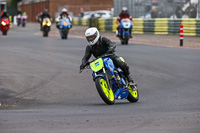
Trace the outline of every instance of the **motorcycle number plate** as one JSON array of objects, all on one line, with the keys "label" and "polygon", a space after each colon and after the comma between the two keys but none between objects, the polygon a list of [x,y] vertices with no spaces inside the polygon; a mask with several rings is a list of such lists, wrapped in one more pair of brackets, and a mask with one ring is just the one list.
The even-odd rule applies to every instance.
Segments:
[{"label": "motorcycle number plate", "polygon": [[91,69],[95,72],[96,72],[100,71],[103,67],[103,62],[102,58],[100,58],[96,60],[91,63],[90,64]]},{"label": "motorcycle number plate", "polygon": [[99,64],[99,62],[95,63],[95,64],[96,68]]}]

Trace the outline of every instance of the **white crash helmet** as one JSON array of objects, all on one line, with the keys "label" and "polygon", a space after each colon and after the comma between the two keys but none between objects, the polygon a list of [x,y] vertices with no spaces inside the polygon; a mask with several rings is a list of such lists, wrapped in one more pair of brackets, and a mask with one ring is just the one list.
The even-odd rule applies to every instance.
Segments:
[{"label": "white crash helmet", "polygon": [[89,44],[92,45],[96,44],[100,37],[100,35],[98,29],[95,27],[94,27],[87,29],[85,32],[85,36]]},{"label": "white crash helmet", "polygon": [[63,8],[62,11],[62,13],[67,13],[69,11],[65,8]]},{"label": "white crash helmet", "polygon": [[125,12],[129,9],[126,7],[122,7],[122,11],[126,11]]}]

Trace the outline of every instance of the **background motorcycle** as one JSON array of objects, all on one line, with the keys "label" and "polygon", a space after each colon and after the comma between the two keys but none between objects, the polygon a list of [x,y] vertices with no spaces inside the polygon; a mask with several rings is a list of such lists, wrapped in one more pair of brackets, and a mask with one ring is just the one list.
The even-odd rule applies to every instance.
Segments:
[{"label": "background motorcycle", "polygon": [[50,28],[52,24],[50,19],[48,18],[44,18],[42,22],[42,27],[43,35],[44,37],[48,37],[48,34],[50,30]]},{"label": "background motorcycle", "polygon": [[27,16],[22,16],[21,19],[22,28],[23,27],[27,26],[26,25]]},{"label": "background motorcycle", "polygon": [[[135,84],[130,85],[128,82],[121,69],[115,67],[112,60],[108,57],[109,56],[108,54],[103,56],[88,63],[86,67],[87,69],[90,63],[90,67],[93,71],[92,75],[96,86],[96,88],[99,94],[102,99],[106,104],[111,105],[115,103],[115,99],[126,99],[131,102],[137,102],[139,99],[139,93],[137,88]],[[121,57],[119,58],[123,61],[125,60]],[[82,71],[83,70],[80,70],[80,74]]]},{"label": "background motorcycle", "polygon": [[120,41],[121,39],[121,44],[127,44],[128,46],[128,42],[130,37],[130,31],[132,28],[133,24],[131,20],[127,18],[126,19],[122,19],[120,23],[119,35]]},{"label": "background motorcycle", "polygon": [[17,15],[17,26],[20,26],[21,22],[21,15]]},{"label": "background motorcycle", "polygon": [[9,19],[7,18],[3,18],[1,22],[1,27],[2,35],[7,35],[8,29],[9,31]]},{"label": "background motorcycle", "polygon": [[67,39],[68,37],[69,29],[71,28],[71,24],[68,18],[64,17],[66,18],[61,19],[60,26],[60,34],[62,39]]}]

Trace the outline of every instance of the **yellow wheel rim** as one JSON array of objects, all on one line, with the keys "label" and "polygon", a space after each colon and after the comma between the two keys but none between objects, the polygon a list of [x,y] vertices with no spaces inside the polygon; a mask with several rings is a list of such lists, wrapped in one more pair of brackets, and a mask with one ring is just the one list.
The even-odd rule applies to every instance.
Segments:
[{"label": "yellow wheel rim", "polygon": [[138,96],[137,90],[136,89],[132,89],[130,85],[128,88],[131,95],[135,98],[139,97]]},{"label": "yellow wheel rim", "polygon": [[100,81],[101,87],[103,91],[106,96],[110,101],[114,101],[114,95],[112,89],[108,89],[107,83],[105,79],[100,79]]}]

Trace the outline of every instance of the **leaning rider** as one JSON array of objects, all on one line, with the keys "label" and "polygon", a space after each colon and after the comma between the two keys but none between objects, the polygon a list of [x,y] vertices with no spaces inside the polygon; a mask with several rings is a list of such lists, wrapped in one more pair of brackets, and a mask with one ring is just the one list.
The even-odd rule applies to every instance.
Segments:
[{"label": "leaning rider", "polygon": [[80,66],[80,70],[84,69],[84,68],[87,64],[87,62],[91,56],[92,55],[96,58],[97,58],[107,53],[112,54],[109,57],[111,58],[115,66],[120,68],[123,72],[125,76],[126,76],[129,83],[133,82],[133,80],[130,74],[129,67],[125,62],[121,61],[121,59],[117,56],[115,54],[115,50],[116,46],[114,42],[112,42],[108,39],[104,37],[100,36],[99,31],[94,27],[87,29],[85,33],[85,36],[89,44],[86,48],[84,57],[82,59],[82,64]]},{"label": "leaning rider", "polygon": [[[132,22],[132,16],[130,16],[130,13],[129,15],[127,7],[123,7],[121,12],[117,18],[116,22],[118,26],[117,29],[117,35],[115,36],[119,37],[119,33],[120,25],[121,20],[124,19],[129,18]],[[132,26],[130,29],[130,38],[132,38]]]}]

